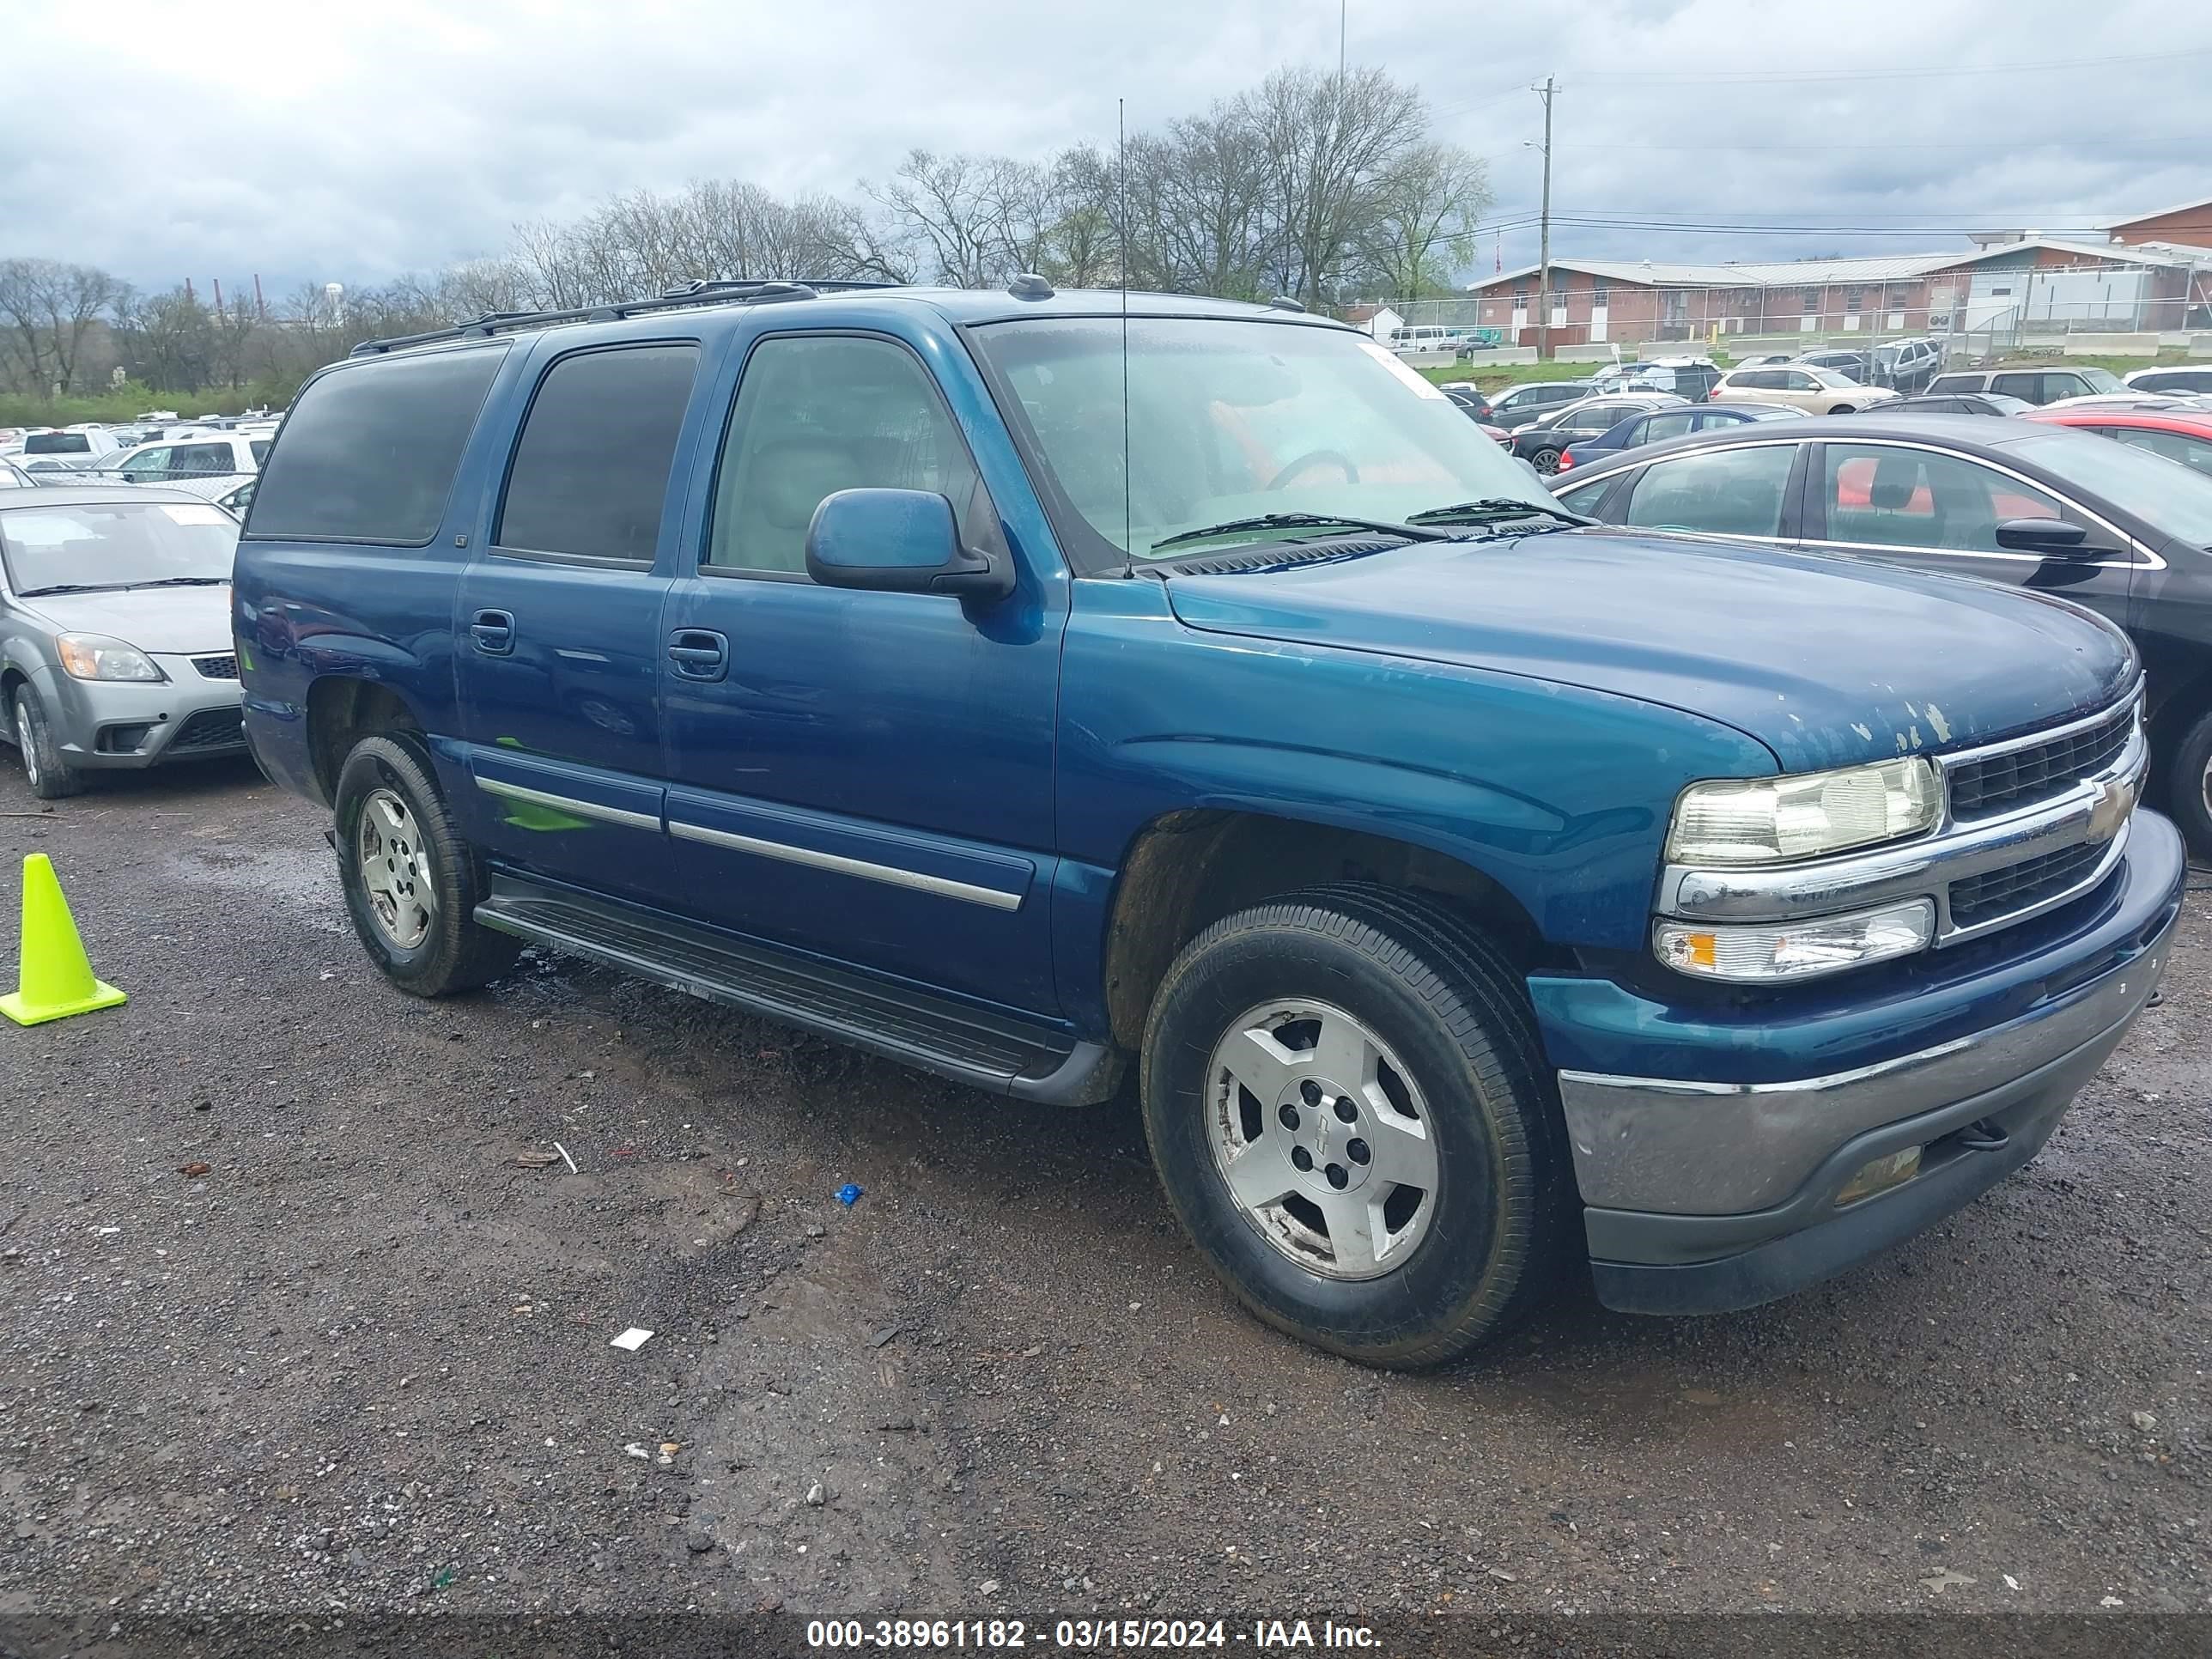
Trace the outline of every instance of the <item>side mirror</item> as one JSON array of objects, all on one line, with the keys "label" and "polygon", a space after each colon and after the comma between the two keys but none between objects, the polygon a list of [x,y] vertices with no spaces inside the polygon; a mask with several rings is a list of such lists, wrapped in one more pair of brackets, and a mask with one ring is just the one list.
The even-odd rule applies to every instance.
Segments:
[{"label": "side mirror", "polygon": [[1994,535],[1999,547],[2056,559],[2086,559],[2096,556],[2105,550],[2087,545],[2088,533],[2084,526],[2054,519],[2035,518],[2008,520],[1997,524]]},{"label": "side mirror", "polygon": [[998,599],[1012,592],[1016,576],[1009,562],[961,546],[952,505],[943,495],[912,489],[867,488],[834,492],[817,505],[807,532],[804,550],[808,574],[823,586],[876,591],[951,594],[968,599]]}]

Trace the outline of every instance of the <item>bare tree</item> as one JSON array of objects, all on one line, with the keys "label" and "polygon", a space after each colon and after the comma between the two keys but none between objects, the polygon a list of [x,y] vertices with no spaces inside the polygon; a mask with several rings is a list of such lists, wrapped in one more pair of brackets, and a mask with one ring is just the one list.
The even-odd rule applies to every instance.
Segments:
[{"label": "bare tree", "polygon": [[1255,123],[1264,143],[1279,234],[1275,260],[1277,270],[1312,306],[1321,302],[1324,283],[1335,276],[1376,216],[1381,182],[1425,136],[1426,117],[1419,93],[1372,68],[1334,76],[1286,68],[1274,72],[1249,100],[1248,118]]},{"label": "bare tree", "polygon": [[8,331],[11,349],[32,392],[69,392],[76,376],[83,348],[102,319],[129,297],[129,286],[98,268],[37,258],[0,259],[0,325]]},{"label": "bare tree", "polygon": [[860,188],[890,215],[894,230],[912,245],[935,280],[957,287],[979,288],[990,285],[1006,272],[1009,237],[1006,219],[1008,201],[1018,190],[1004,175],[1019,165],[999,158],[938,155],[918,148],[911,151],[893,176],[879,186],[863,180]]}]

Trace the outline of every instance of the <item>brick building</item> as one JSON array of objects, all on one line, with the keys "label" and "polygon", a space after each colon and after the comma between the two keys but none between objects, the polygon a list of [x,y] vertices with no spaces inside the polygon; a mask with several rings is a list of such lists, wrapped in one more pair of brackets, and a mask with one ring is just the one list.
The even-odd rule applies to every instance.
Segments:
[{"label": "brick building", "polygon": [[[2080,243],[2025,234],[1973,251],[1790,261],[1672,264],[1554,258],[1550,318],[1552,343],[1706,341],[1716,336],[1907,335],[2019,325],[2123,331],[2185,327],[2212,301],[2212,246]],[[1534,343],[1538,269],[1532,265],[1475,282],[1467,292],[1480,303],[1480,324],[1501,328],[1520,343]]]},{"label": "brick building", "polygon": [[2117,243],[2159,246],[2186,246],[2212,249],[2212,198],[2108,226],[2107,233]]}]

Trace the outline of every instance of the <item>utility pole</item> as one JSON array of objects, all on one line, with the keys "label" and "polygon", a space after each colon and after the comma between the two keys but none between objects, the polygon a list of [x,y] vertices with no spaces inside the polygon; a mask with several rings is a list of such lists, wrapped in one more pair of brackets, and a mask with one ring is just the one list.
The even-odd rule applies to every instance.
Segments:
[{"label": "utility pole", "polygon": [[1537,347],[1540,360],[1550,359],[1549,326],[1551,306],[1550,216],[1553,137],[1553,106],[1556,88],[1554,78],[1550,76],[1536,90],[1543,100],[1542,181],[1540,220],[1540,267],[1539,271]]}]

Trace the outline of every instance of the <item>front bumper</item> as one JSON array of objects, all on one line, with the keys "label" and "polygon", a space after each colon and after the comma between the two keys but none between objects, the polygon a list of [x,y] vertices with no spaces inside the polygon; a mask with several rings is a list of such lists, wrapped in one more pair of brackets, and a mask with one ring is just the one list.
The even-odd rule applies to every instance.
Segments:
[{"label": "front bumper", "polygon": [[184,760],[234,756],[246,752],[240,720],[242,692],[237,680],[210,679],[198,674],[190,658],[161,654],[152,659],[169,678],[155,683],[84,681],[51,671],[40,676],[38,685],[57,741],[70,767],[84,769],[132,769]]},{"label": "front bumper", "polygon": [[[2178,915],[2185,868],[2179,836],[2163,817],[2139,811],[2107,890],[2082,898],[2083,923],[2045,942],[2031,985],[2008,987],[2010,1017],[1912,1051],[1809,1077],[1717,1083],[1564,1069],[1559,1075],[1596,1288],[1607,1305],[1638,1312],[1721,1311],[1755,1305],[1821,1279],[1931,1224],[2034,1157],[2076,1093],[2117,1046],[2155,988]],[[1837,1195],[1869,1161],[1915,1146],[1923,1148],[1920,1172],[1902,1184],[1839,1208]],[[1815,1020],[1802,1033],[1773,1022],[1759,1033],[1768,1050],[1818,1052],[1825,1044]]]}]

